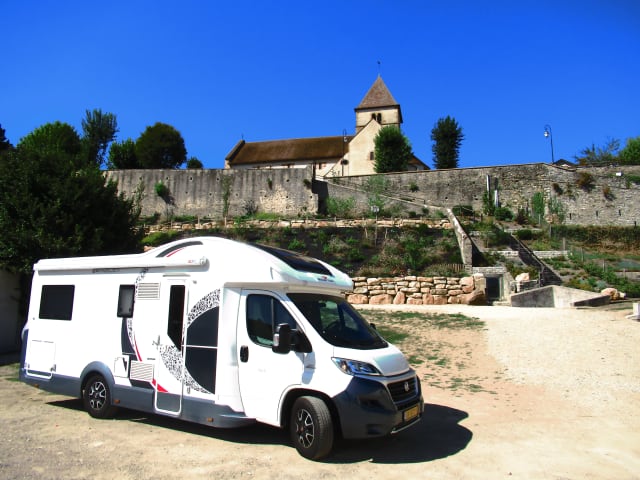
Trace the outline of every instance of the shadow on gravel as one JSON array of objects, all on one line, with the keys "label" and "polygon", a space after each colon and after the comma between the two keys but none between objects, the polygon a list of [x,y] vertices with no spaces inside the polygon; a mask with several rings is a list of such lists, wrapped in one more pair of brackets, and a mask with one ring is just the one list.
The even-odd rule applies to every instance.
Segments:
[{"label": "shadow on gravel", "polygon": [[453,455],[466,448],[473,435],[471,431],[458,423],[468,417],[467,412],[441,405],[426,404],[422,420],[416,425],[393,436],[363,441],[342,441],[334,447],[332,455],[326,459],[326,463],[353,463],[365,460],[375,463],[386,464],[426,462],[443,458]]},{"label": "shadow on gravel", "polygon": [[[328,463],[355,463],[363,461],[385,464],[427,462],[451,456],[466,448],[473,436],[471,431],[458,423],[468,417],[467,412],[440,405],[426,404],[422,420],[412,427],[395,435],[369,440],[338,440],[334,446],[332,454],[321,462]],[[126,409],[120,409],[115,421],[129,421],[182,432],[188,434],[209,437],[241,444],[282,445],[292,448],[287,431],[266,425],[259,424],[233,429],[218,429],[158,415],[151,415]],[[48,402],[48,405],[85,412],[81,399],[69,399]]]}]

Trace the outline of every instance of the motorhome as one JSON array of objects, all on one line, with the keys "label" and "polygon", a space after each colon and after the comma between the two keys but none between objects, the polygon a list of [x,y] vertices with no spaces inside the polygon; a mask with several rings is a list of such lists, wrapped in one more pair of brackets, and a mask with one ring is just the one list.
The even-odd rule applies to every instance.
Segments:
[{"label": "motorhome", "polygon": [[219,428],[242,426],[256,421],[288,429],[297,451],[306,458],[319,459],[330,453],[336,434],[348,439],[378,437],[398,432],[420,421],[424,404],[419,380],[401,352],[386,341],[345,299],[344,292],[352,290],[352,280],[344,273],[323,261],[285,250],[214,237],[199,237],[173,242],[139,254],[40,260],[35,264],[27,323],[23,329],[20,380],[47,391],[81,398],[89,415],[99,418],[113,417],[119,407],[170,416]]}]

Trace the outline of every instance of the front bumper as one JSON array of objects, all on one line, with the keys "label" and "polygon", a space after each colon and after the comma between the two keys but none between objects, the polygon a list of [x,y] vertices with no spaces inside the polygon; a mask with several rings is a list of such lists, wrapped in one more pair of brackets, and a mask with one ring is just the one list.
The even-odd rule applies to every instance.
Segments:
[{"label": "front bumper", "polygon": [[[354,377],[345,390],[333,398],[338,412],[343,438],[350,439],[369,438],[383,436],[398,432],[416,423],[421,419],[424,407],[420,384],[413,371],[408,374],[396,377],[375,379],[359,377]],[[403,391],[403,386],[408,386],[409,390]],[[401,387],[400,394],[397,387]]]}]

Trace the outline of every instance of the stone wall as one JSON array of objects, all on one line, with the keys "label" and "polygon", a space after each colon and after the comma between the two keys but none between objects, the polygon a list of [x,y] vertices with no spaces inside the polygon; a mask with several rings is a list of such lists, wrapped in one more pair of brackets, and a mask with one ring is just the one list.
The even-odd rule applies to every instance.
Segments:
[{"label": "stone wall", "polygon": [[[515,212],[521,208],[531,213],[533,194],[542,193],[548,206],[550,199],[560,204],[564,212],[564,223],[570,225],[600,225],[637,226],[640,222],[640,186],[634,183],[631,176],[640,177],[640,166],[575,168],[569,168],[546,164],[525,164],[519,165],[408,172],[385,174],[388,184],[387,206],[399,205],[404,212],[412,211],[420,215],[425,208],[444,211],[457,205],[469,205],[477,212],[483,211],[483,195],[488,185],[492,191],[496,190],[500,204]],[[311,189],[313,172],[310,167],[303,169],[242,170],[139,170],[107,171],[106,175],[117,182],[121,192],[131,196],[139,184],[144,185],[143,215],[161,214],[190,215],[221,219],[224,204],[222,177],[232,177],[228,212],[231,217],[245,214],[247,204],[253,202],[260,212],[279,213],[286,217],[302,217],[315,214],[320,204],[328,197],[344,198],[353,197],[359,210],[368,214],[367,176],[336,177],[317,184],[318,188]],[[157,182],[164,182],[171,192],[168,203],[154,192]],[[591,187],[587,190],[580,187],[581,178],[587,174],[592,178]],[[547,210],[546,217],[548,221],[555,220]]]},{"label": "stone wall", "polygon": [[359,277],[353,278],[355,288],[347,296],[347,300],[353,304],[439,305],[454,304],[486,304],[486,283],[483,275],[474,275],[460,278],[454,277],[427,277],[411,276],[387,278],[375,278]]},{"label": "stone wall", "polygon": [[[385,175],[390,196],[416,205],[419,210],[420,205],[450,208],[457,205],[470,205],[477,212],[483,212],[483,195],[489,185],[491,191],[497,190],[499,203],[516,213],[519,208],[531,213],[533,195],[539,192],[543,193],[546,206],[551,199],[560,203],[565,215],[564,223],[570,225],[602,225],[635,226],[640,225],[640,185],[635,184],[628,176],[640,177],[640,166],[617,166],[578,168],[570,168],[546,164],[523,164],[518,165],[394,173]],[[328,196],[349,197],[354,190],[366,187],[368,175],[329,179]],[[580,187],[581,179],[588,174],[592,179],[591,186],[586,190]],[[554,220],[547,210],[546,221]]]},{"label": "stone wall", "polygon": [[[317,195],[311,191],[312,169],[304,168],[261,170],[218,170],[200,169],[178,170],[115,170],[106,172],[107,178],[116,182],[119,190],[129,197],[133,196],[141,184],[145,190],[142,202],[142,216],[150,216],[157,212],[164,216],[189,215],[209,218],[222,219],[224,206],[224,177],[230,178],[229,185],[228,217],[243,216],[252,203],[261,212],[275,212],[287,217],[303,216],[317,213]],[[165,199],[157,195],[155,185],[161,182],[169,188],[169,196]]]}]

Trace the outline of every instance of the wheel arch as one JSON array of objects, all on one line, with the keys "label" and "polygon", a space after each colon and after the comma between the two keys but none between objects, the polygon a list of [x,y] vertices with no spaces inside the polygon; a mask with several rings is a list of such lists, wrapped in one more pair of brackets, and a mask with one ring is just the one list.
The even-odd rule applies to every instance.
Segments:
[{"label": "wheel arch", "polygon": [[83,370],[80,376],[81,381],[80,384],[80,396],[82,396],[82,392],[84,391],[86,384],[89,378],[94,374],[100,374],[105,380],[108,384],[109,387],[112,391],[115,384],[115,380],[111,371],[104,363],[95,361],[88,364]]},{"label": "wheel arch", "polygon": [[329,396],[322,392],[315,390],[300,388],[299,388],[288,391],[282,403],[280,411],[280,424],[281,428],[287,428],[290,420],[290,415],[293,405],[297,399],[304,396],[315,397],[321,399],[327,406],[330,412],[336,433],[340,433],[340,420],[338,411],[334,402]]}]

